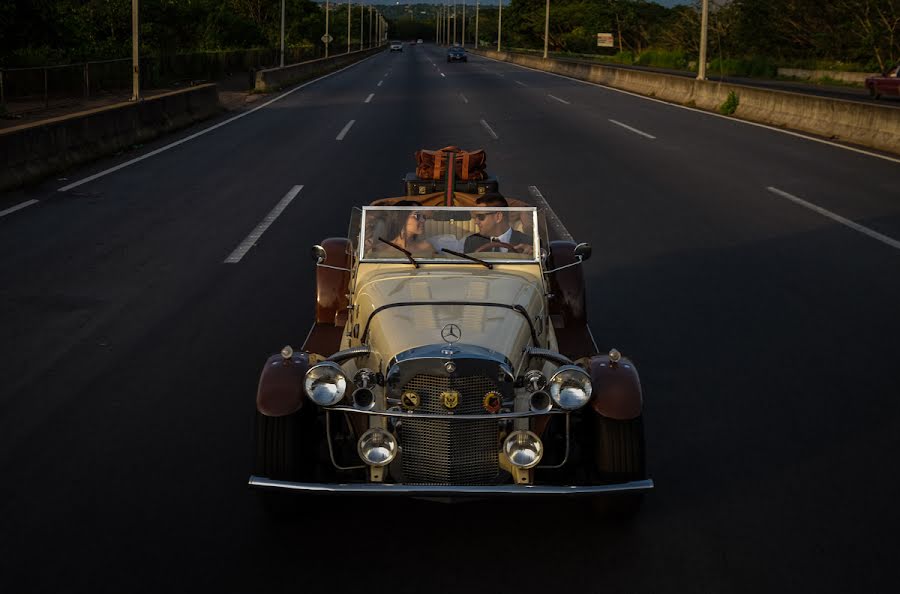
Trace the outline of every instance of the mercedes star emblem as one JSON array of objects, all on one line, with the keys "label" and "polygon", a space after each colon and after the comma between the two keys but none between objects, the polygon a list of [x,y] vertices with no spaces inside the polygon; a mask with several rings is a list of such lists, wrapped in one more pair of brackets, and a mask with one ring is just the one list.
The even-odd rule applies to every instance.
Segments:
[{"label": "mercedes star emblem", "polygon": [[444,341],[450,344],[454,343],[460,340],[461,336],[461,329],[455,324],[451,323],[444,326],[441,332],[441,335]]}]

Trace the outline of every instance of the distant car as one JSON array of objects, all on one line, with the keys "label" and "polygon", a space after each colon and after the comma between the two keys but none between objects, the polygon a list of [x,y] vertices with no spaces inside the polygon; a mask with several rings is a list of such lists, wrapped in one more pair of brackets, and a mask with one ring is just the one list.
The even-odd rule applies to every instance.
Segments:
[{"label": "distant car", "polygon": [[423,44],[423,39],[417,39],[416,43],[419,44]]},{"label": "distant car", "polygon": [[900,96],[900,63],[879,76],[873,76],[866,79],[865,84],[871,96],[876,99],[880,98],[882,95],[887,96]]},{"label": "distant car", "polygon": [[395,40],[390,42],[390,50],[391,52],[398,51],[402,52],[403,50],[403,45],[401,41]]},{"label": "distant car", "polygon": [[447,56],[447,62],[451,62],[458,61],[467,62],[467,55],[465,49],[461,47],[452,47],[448,49]]}]

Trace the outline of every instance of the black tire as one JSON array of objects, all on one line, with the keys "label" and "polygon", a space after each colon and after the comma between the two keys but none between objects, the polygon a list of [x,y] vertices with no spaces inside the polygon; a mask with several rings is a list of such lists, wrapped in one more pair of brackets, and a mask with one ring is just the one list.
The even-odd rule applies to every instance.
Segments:
[{"label": "black tire", "polygon": [[868,88],[871,99],[877,100],[881,98],[881,94],[877,92],[874,86]]},{"label": "black tire", "polygon": [[[602,482],[619,483],[645,479],[647,475],[644,433],[642,416],[626,422],[597,416],[594,457],[597,471],[600,473]],[[643,492],[599,497],[595,499],[595,510],[604,513],[627,517],[634,515],[639,509],[643,499]]]},{"label": "black tire", "polygon": [[[254,475],[276,480],[303,482],[313,480],[315,447],[315,437],[307,418],[302,411],[283,417],[269,417],[256,412]],[[278,490],[270,490],[260,489],[257,494],[265,512],[274,518],[282,519],[291,517],[297,510],[298,501],[294,493]]]}]

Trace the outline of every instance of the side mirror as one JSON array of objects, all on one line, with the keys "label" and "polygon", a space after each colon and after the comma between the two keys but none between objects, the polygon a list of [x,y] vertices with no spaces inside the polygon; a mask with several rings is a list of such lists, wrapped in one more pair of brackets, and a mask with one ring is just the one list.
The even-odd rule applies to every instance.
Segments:
[{"label": "side mirror", "polygon": [[311,254],[313,258],[318,265],[326,261],[327,255],[326,250],[322,246],[317,244],[313,246],[311,250]]},{"label": "side mirror", "polygon": [[584,261],[588,260],[591,256],[592,252],[592,248],[590,244],[586,243],[580,243],[575,246],[574,251],[574,255]]}]

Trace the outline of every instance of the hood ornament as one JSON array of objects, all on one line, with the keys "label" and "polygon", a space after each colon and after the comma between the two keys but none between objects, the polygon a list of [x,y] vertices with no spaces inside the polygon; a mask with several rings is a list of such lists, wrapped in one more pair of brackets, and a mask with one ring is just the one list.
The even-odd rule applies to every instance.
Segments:
[{"label": "hood ornament", "polygon": [[441,338],[448,344],[452,344],[458,342],[461,338],[461,330],[458,325],[451,323],[444,326],[441,331]]}]

